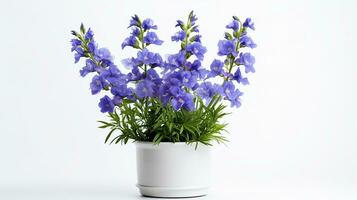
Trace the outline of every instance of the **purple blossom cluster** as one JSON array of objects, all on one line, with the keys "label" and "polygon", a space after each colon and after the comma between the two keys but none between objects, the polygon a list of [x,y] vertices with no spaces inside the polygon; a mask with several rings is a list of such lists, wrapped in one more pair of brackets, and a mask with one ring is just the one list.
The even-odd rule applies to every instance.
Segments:
[{"label": "purple blossom cluster", "polygon": [[124,100],[133,101],[145,101],[149,98],[155,98],[160,100],[162,104],[172,106],[175,110],[184,109],[191,111],[195,110],[195,98],[202,98],[208,103],[216,95],[220,95],[225,100],[229,101],[231,105],[237,107],[241,106],[240,97],[243,93],[238,90],[238,84],[249,84],[248,79],[244,77],[240,68],[244,67],[244,73],[255,72],[254,65],[255,59],[250,53],[241,51],[245,48],[255,48],[256,45],[247,33],[248,29],[254,30],[254,24],[249,17],[242,23],[237,17],[233,17],[233,21],[226,26],[231,32],[225,32],[225,39],[218,42],[218,56],[224,56],[224,60],[214,59],[207,70],[203,65],[204,55],[208,50],[202,44],[197,23],[198,17],[191,11],[186,23],[178,19],[176,26],[179,30],[171,37],[172,41],[180,43],[180,49],[177,53],[169,55],[165,60],[161,55],[149,49],[152,45],[160,45],[164,43],[156,33],[157,27],[151,18],[142,20],[135,14],[131,19],[129,25],[131,32],[121,45],[122,49],[130,47],[138,50],[136,56],[122,60],[122,64],[131,70],[125,74],[113,63],[113,57],[107,48],[100,48],[94,39],[94,35],[91,29],[86,30],[82,24],[79,32],[71,31],[76,38],[71,40],[72,49],[76,64],[81,58],[85,59],[85,65],[80,71],[80,75],[84,77],[91,73],[94,73],[90,86],[92,95],[105,91],[110,92],[110,96],[106,95],[100,99],[99,105],[101,112],[113,112],[116,106],[120,106]]}]

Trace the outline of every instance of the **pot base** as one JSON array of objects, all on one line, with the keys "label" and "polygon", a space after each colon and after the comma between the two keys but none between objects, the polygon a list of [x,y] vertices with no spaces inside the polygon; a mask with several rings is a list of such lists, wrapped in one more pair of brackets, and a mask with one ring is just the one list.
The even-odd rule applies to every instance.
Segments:
[{"label": "pot base", "polygon": [[139,185],[137,185],[141,194],[144,196],[150,197],[171,198],[180,198],[195,197],[199,197],[207,195],[208,193],[209,188],[183,188],[157,187],[151,187]]}]

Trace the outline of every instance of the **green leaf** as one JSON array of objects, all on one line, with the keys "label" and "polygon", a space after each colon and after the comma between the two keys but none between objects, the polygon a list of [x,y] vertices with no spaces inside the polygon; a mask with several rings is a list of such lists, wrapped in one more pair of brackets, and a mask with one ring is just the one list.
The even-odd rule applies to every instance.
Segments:
[{"label": "green leaf", "polygon": [[77,37],[80,37],[80,34],[73,30],[72,29],[71,34]]},{"label": "green leaf", "polygon": [[123,102],[121,103],[125,104],[129,104],[134,103],[134,101],[127,99],[123,99]]},{"label": "green leaf", "polygon": [[114,129],[110,129],[112,130],[108,133],[104,143],[108,143],[107,142],[109,139],[112,133],[114,132],[115,128],[112,128]]},{"label": "green leaf", "polygon": [[182,125],[179,132],[181,135],[184,129],[184,125]]},{"label": "green leaf", "polygon": [[153,141],[153,142],[157,144],[160,143],[163,137],[163,135],[160,135],[162,134],[157,133],[154,138]]},{"label": "green leaf", "polygon": [[112,126],[112,124],[104,121],[97,121],[99,122],[103,124],[104,125],[102,125],[97,128],[106,128]]},{"label": "green leaf", "polygon": [[233,37],[230,33],[226,32],[225,33],[226,38],[229,38],[227,39],[232,40],[233,38]]},{"label": "green leaf", "polygon": [[86,32],[86,30],[83,24],[84,23],[81,23],[80,30],[82,34],[85,34]]}]

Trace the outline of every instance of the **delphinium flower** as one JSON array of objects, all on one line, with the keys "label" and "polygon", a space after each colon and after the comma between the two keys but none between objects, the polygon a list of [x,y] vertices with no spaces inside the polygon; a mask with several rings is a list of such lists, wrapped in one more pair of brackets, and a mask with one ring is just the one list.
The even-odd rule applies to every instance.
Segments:
[{"label": "delphinium flower", "polygon": [[240,69],[241,68],[237,68],[237,69],[233,76],[233,79],[237,81],[237,82],[242,84],[245,85],[249,84],[249,82],[247,78],[246,77],[242,77],[242,75]]},{"label": "delphinium flower", "polygon": [[231,102],[231,106],[233,107],[234,106],[239,107],[241,105],[239,97],[243,95],[239,90],[235,88],[235,86],[232,81],[226,81],[223,86],[223,94],[225,98]]},{"label": "delphinium flower", "polygon": [[138,57],[133,59],[136,61],[136,66],[145,65],[149,65],[152,67],[156,67],[161,65],[162,64],[162,60],[161,56],[157,53],[150,52],[147,48],[142,49],[144,50],[138,51],[137,56]]},{"label": "delphinium flower", "polygon": [[130,36],[125,39],[121,46],[124,48],[128,46],[138,49],[137,57],[123,60],[124,64],[131,68],[131,72],[127,74],[122,73],[113,62],[113,57],[108,49],[104,48],[99,48],[97,44],[94,40],[94,32],[90,29],[86,30],[82,24],[80,28],[80,32],[72,31],[72,33],[76,38],[71,41],[72,46],[71,50],[75,52],[75,60],[76,64],[82,58],[86,58],[86,65],[80,71],[80,75],[84,77],[91,73],[95,73],[90,84],[91,94],[97,94],[104,90],[109,91],[112,95],[112,99],[107,95],[100,99],[99,105],[101,112],[113,112],[115,107],[121,105],[125,99],[133,101],[147,97],[151,97],[158,92],[161,79],[156,72],[154,68],[162,66],[163,61],[160,55],[149,51],[147,47],[152,44],[156,45],[160,45],[164,42],[158,38],[157,34],[152,31],[158,28],[151,19],[140,20],[139,16],[134,15],[130,21],[129,27],[132,29]]},{"label": "delphinium flower", "polygon": [[236,59],[236,63],[239,65],[240,63],[240,65],[244,65],[245,67],[245,73],[253,72],[254,74],[255,70],[253,65],[255,64],[255,57],[253,56],[248,52],[249,53],[240,53],[239,57]]},{"label": "delphinium flower", "polygon": [[147,32],[145,37],[144,38],[144,43],[149,44],[153,44],[160,45],[164,42],[163,41],[159,39],[155,32]]},{"label": "delphinium flower", "polygon": [[[80,27],[80,32],[72,31],[72,33],[76,38],[71,40],[72,47],[71,50],[75,52],[75,63],[79,62],[80,58],[85,58],[85,65],[80,71],[80,75],[83,77],[87,76],[88,74],[95,73],[90,84],[91,93],[94,95],[99,93],[103,90],[108,91],[112,91],[113,99],[106,95],[102,98],[100,100],[99,106],[102,112],[113,112],[115,105],[120,105],[124,98],[132,98],[132,89],[127,87],[128,80],[127,75],[122,73],[113,62],[113,57],[108,49],[104,48],[99,48],[97,44],[94,39],[94,34],[90,27],[87,31],[82,23]],[[120,93],[120,95],[118,91],[126,91]]]},{"label": "delphinium flower", "polygon": [[223,56],[237,56],[238,54],[236,46],[237,41],[235,40],[220,40],[218,44],[219,52],[218,50],[218,55]]},{"label": "delphinium flower", "polygon": [[[241,84],[245,85],[249,84],[248,78],[243,77],[240,66],[244,66],[245,68],[244,73],[255,72],[254,67],[255,61],[255,57],[248,52],[243,52],[243,48],[255,48],[256,44],[248,35],[247,29],[255,30],[254,24],[250,18],[247,18],[243,24],[237,16],[233,16],[233,20],[225,27],[232,32],[225,32],[225,39],[218,42],[218,56],[226,56],[223,62],[217,59],[212,62],[210,71],[207,78],[212,78],[218,76],[223,78],[222,88],[220,90],[216,90],[224,99],[230,101],[232,106],[238,107],[241,105],[240,101],[240,97],[243,93],[234,85]],[[211,91],[212,85],[207,80],[201,84],[198,90],[201,97],[209,100],[212,96],[211,92],[206,91]]]},{"label": "delphinium flower", "polygon": [[104,77],[99,75],[95,75],[92,79],[92,82],[90,84],[91,91],[93,95],[96,94],[98,94],[102,89],[106,88],[109,84],[104,78]]},{"label": "delphinium flower", "polygon": [[186,36],[186,32],[182,30],[180,32],[179,30],[176,34],[175,32],[175,35],[171,37],[172,41],[177,41],[175,42],[182,41],[184,40]]},{"label": "delphinium flower", "polygon": [[131,20],[129,27],[133,28],[130,36],[124,40],[122,44],[122,48],[129,46],[139,50],[138,51],[136,57],[128,58],[123,60],[122,63],[128,67],[131,68],[131,72],[127,75],[129,82],[135,84],[134,96],[143,101],[147,101],[146,97],[153,97],[159,91],[159,87],[161,83],[161,79],[155,69],[159,68],[163,66],[163,60],[161,56],[157,53],[151,52],[148,47],[151,45],[160,45],[164,42],[159,39],[158,35],[154,32],[157,28],[152,19],[147,18],[142,21],[136,14]]},{"label": "delphinium flower", "polygon": [[204,81],[197,90],[197,94],[203,99],[207,102],[205,103],[208,104],[212,99],[215,95],[222,94],[223,90],[223,89],[222,85],[216,83],[212,83],[208,81]]},{"label": "delphinium flower", "polygon": [[101,112],[113,112],[115,106],[111,98],[106,95],[104,97],[100,99],[99,105]]},{"label": "delphinium flower", "polygon": [[180,20],[177,20],[177,25],[175,26],[181,29],[171,37],[172,41],[179,42],[181,43],[179,52],[168,57],[168,60],[165,64],[165,74],[163,78],[163,83],[160,87],[160,97],[163,103],[168,103],[171,99],[171,104],[176,111],[182,108],[191,111],[195,109],[194,104],[194,97],[193,95],[199,84],[198,81],[204,78],[208,72],[201,65],[201,63],[207,50],[201,43],[198,26],[196,25],[197,17],[192,11],[189,15],[186,23]]},{"label": "delphinium flower", "polygon": [[242,35],[239,39],[240,45],[240,47],[246,47],[255,48],[257,46],[254,42],[250,37],[246,35]]},{"label": "delphinium flower", "polygon": [[141,98],[148,97],[152,97],[154,92],[153,87],[154,83],[151,81],[147,79],[145,79],[141,81],[136,85],[136,90],[135,90],[137,97]]},{"label": "delphinium flower", "polygon": [[223,68],[224,64],[224,63],[217,59],[213,60],[213,61],[210,66],[211,71],[209,73],[207,77],[209,78],[211,77],[215,77],[219,75],[222,75],[224,72]]},{"label": "delphinium flower", "polygon": [[252,18],[246,18],[245,23],[244,21],[243,26],[246,28],[251,28],[249,29],[255,30],[254,23],[251,19]]}]

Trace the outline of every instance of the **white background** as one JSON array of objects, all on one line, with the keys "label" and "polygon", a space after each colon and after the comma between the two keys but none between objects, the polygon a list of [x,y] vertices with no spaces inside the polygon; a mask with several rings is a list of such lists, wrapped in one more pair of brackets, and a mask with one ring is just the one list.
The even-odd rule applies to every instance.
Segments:
[{"label": "white background", "polygon": [[117,63],[134,52],[129,50],[121,50],[120,44],[130,31],[126,29],[131,15],[138,13],[142,18],[151,17],[159,27],[158,36],[167,42],[154,50],[164,54],[176,52],[179,44],[170,43],[170,36],[174,34],[175,20],[185,18],[190,10],[194,10],[199,18],[200,29],[203,36],[202,41],[208,49],[205,64],[209,64],[216,56],[218,40],[223,38],[224,26],[231,20],[231,16],[252,17],[257,29],[252,35],[259,47],[253,52],[257,60],[256,73],[250,76],[251,85],[244,88],[243,105],[227,119],[230,133],[228,146],[216,145],[214,153],[213,193],[203,199],[357,199],[357,135],[357,98],[356,89],[357,61],[356,57],[357,39],[356,4],[353,0],[335,1],[330,0],[300,1],[269,0],[195,1],[182,0],[178,1],[158,0],[137,1],[133,0],[119,1],[38,1],[1,0],[0,11],[0,68],[0,199],[41,199],[141,199],[136,190],[135,145],[103,145],[106,131],[97,129],[97,120],[106,118],[97,107],[99,96],[90,96],[89,79],[80,79],[79,70],[83,64],[74,65],[69,42],[71,38],[69,31],[78,28],[81,21],[94,29],[96,39],[100,46],[110,48]]}]

